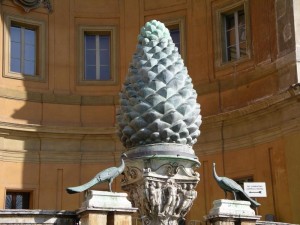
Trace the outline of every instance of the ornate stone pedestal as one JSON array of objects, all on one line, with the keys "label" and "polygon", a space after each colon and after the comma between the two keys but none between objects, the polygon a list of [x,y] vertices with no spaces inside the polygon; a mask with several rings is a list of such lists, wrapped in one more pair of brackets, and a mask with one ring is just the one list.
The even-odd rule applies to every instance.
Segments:
[{"label": "ornate stone pedestal", "polygon": [[194,168],[200,166],[198,159],[195,155],[192,147],[196,142],[200,132],[199,127],[201,123],[200,106],[197,102],[197,92],[193,88],[192,80],[189,76],[180,54],[172,39],[169,31],[164,24],[155,20],[148,22],[142,27],[138,36],[138,44],[120,94],[120,106],[117,117],[120,139],[127,151],[125,152],[128,157],[125,161],[126,167],[124,172],[125,176],[122,185],[123,190],[128,192],[131,201],[135,207],[139,208],[139,214],[144,224],[157,225],[161,224],[176,225],[178,220],[186,215],[197,195],[195,187],[200,179],[198,173],[194,172]]},{"label": "ornate stone pedestal", "polygon": [[[145,150],[141,152],[139,148],[132,149],[126,152],[128,156],[125,162],[126,166],[124,173],[124,179],[122,183],[122,188],[129,193],[129,198],[135,207],[139,209],[139,214],[144,224],[177,224],[179,219],[184,217],[192,206],[194,200],[197,196],[195,188],[200,179],[199,174],[193,170],[200,165],[191,148],[185,146],[172,144],[163,145],[163,144],[144,146]],[[148,155],[150,151],[152,154]],[[175,152],[177,154],[171,154]]]},{"label": "ornate stone pedestal", "polygon": [[255,211],[250,207],[250,202],[246,201],[242,201],[232,200],[220,199],[222,200],[215,200],[213,203],[213,207],[210,211],[208,215],[205,218],[207,222],[208,220],[211,224],[216,225],[222,224],[223,225],[233,225],[237,224],[242,225],[255,225],[256,221],[260,219],[260,216],[255,215]]},{"label": "ornate stone pedestal", "polygon": [[137,209],[132,207],[131,203],[127,199],[127,193],[118,193],[99,191],[88,191],[86,197],[85,201],[82,203],[82,207],[77,211],[78,216],[80,217],[81,225],[101,225],[112,224],[116,225],[120,224],[125,225],[131,225],[131,214],[137,211]]}]

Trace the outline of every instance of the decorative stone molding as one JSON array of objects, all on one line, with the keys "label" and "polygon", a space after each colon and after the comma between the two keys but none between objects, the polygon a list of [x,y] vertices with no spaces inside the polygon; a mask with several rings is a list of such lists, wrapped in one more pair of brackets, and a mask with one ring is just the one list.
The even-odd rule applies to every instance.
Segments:
[{"label": "decorative stone molding", "polygon": [[[61,137],[65,135],[99,135],[98,138],[99,138],[103,137],[100,135],[112,135],[113,138],[117,138],[116,133],[116,128],[114,127],[91,127],[69,126],[70,127],[62,126],[45,126],[41,125],[25,124],[19,124],[15,123],[3,122],[0,121],[0,132],[2,129],[4,133],[16,131],[14,132],[28,132],[33,135],[38,137],[42,136],[57,135]],[[32,133],[34,132],[40,132],[40,134]]]},{"label": "decorative stone molding", "polygon": [[[111,162],[118,159],[123,149],[118,149],[120,148],[114,144],[117,142],[117,136],[115,132],[115,128],[105,128],[61,127],[38,126],[28,125],[22,125],[0,123],[0,160],[4,161],[19,162],[42,162],[85,163],[102,163]],[[103,149],[99,152],[99,146]]]},{"label": "decorative stone molding", "polygon": [[[203,132],[194,148],[197,152],[197,155],[200,156],[214,153],[222,150],[222,148],[226,151],[237,149],[247,148],[264,143],[273,141],[285,134],[299,132],[299,125],[300,117],[298,100],[300,92],[299,85],[297,84],[280,94],[261,100],[250,105],[231,112],[224,113],[217,115],[204,118],[201,128]],[[249,121],[253,121],[250,124]]]},{"label": "decorative stone molding", "polygon": [[29,11],[42,6],[48,9],[48,12],[52,12],[53,10],[52,5],[50,1],[51,0],[13,0],[14,3],[20,6],[24,9],[25,12],[29,12]]},{"label": "decorative stone molding", "polygon": [[110,95],[92,96],[70,95],[59,94],[47,93],[42,93],[29,91],[25,91],[17,90],[6,88],[0,87],[0,97],[2,98],[33,102],[42,103],[64,104],[71,105],[82,105],[86,106],[103,105],[109,105],[113,106],[118,104],[119,100],[117,95]]}]

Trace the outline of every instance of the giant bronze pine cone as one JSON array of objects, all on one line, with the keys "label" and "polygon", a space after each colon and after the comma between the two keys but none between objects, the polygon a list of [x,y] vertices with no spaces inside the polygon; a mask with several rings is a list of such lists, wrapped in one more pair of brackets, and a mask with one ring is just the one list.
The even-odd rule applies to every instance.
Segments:
[{"label": "giant bronze pine cone", "polygon": [[192,83],[177,48],[173,42],[168,29],[159,21],[153,20],[145,24],[138,36],[138,45],[129,68],[128,74],[120,94],[120,110],[117,116],[119,127],[119,133],[121,140],[126,148],[155,143],[176,143],[180,144],[193,145],[200,133],[199,128],[201,122],[200,109],[200,105],[196,102],[197,94],[193,87]]}]

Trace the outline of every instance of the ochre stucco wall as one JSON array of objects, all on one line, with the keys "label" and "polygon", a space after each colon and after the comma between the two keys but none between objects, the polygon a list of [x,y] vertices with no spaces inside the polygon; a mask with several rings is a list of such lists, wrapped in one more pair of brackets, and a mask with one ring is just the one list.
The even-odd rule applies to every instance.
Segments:
[{"label": "ochre stucco wall", "polygon": [[[120,90],[137,43],[137,36],[141,27],[149,20],[173,21],[179,19],[183,22],[185,50],[184,60],[198,94],[203,118],[200,138],[194,148],[202,164],[199,169],[201,180],[197,187],[198,196],[187,219],[203,221],[203,217],[211,209],[213,200],[224,197],[222,190],[218,187],[212,176],[212,163],[216,161],[218,174],[234,178],[239,178],[251,175],[255,181],[266,182],[268,197],[257,199],[262,205],[258,210],[263,219],[266,214],[275,214],[277,221],[300,223],[299,210],[299,155],[298,146],[300,130],[297,125],[300,110],[295,96],[299,95],[299,89],[289,89],[291,84],[297,83],[297,74],[293,41],[294,36],[284,41],[282,37],[285,23],[294,21],[291,11],[289,1],[248,1],[251,41],[251,54],[248,60],[221,67],[216,66],[215,57],[218,50],[215,42],[216,10],[223,4],[230,4],[231,0],[210,0],[202,1],[180,0],[128,0],[124,1],[86,0],[52,0],[54,11],[50,14],[44,7],[27,12],[9,0],[5,0],[0,2],[0,49],[3,49],[3,30],[6,29],[3,19],[6,14],[20,16],[25,18],[44,21],[46,25],[46,79],[40,82],[8,78],[3,75],[3,68],[6,55],[1,51],[0,58],[0,141],[0,207],[5,208],[5,189],[32,191],[31,208],[74,210],[80,207],[84,194],[68,195],[64,188],[86,182],[102,169],[119,163],[120,154],[124,149],[117,138],[115,117],[118,106],[118,94]],[[116,84],[96,85],[83,85],[78,83],[78,38],[80,25],[89,26],[112,25],[117,28],[116,56],[117,78]],[[120,191],[120,178],[113,184],[113,190]],[[95,189],[107,190],[107,185],[101,185]]]},{"label": "ochre stucco wall", "polygon": [[[217,172],[219,176],[225,176],[236,179],[253,176],[255,182],[266,182],[267,193],[267,197],[256,199],[262,205],[257,210],[258,214],[264,216],[270,214],[275,215],[277,220],[291,222],[298,218],[293,217],[290,196],[291,195],[288,183],[290,177],[289,174],[290,173],[286,166],[284,142],[281,138],[268,143],[255,146],[245,149],[241,149],[222,152],[210,155],[205,155],[200,157],[202,165],[199,171],[201,175],[201,181],[198,186],[198,197],[195,202],[190,214],[189,219],[202,220],[201,216],[207,214],[212,207],[213,200],[220,199],[225,197],[224,193],[218,186],[212,175],[212,163],[215,162],[217,167]],[[293,182],[291,182],[299,188],[299,183],[298,185]]]}]

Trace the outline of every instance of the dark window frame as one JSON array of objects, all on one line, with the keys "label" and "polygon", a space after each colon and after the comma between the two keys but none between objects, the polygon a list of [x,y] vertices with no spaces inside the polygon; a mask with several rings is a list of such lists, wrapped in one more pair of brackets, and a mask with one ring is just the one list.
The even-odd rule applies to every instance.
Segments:
[{"label": "dark window frame", "polygon": [[[213,43],[214,65],[217,77],[232,73],[238,71],[243,68],[253,65],[252,48],[251,44],[252,40],[251,33],[251,18],[250,5],[249,0],[225,0],[223,1],[219,1],[212,4],[213,20]],[[226,51],[224,51],[224,43],[226,43],[224,24],[224,16],[231,14],[237,10],[241,10],[242,8],[244,12],[245,28],[245,44],[243,47],[243,56],[236,60],[226,60]]]},{"label": "dark window frame", "polygon": [[[7,190],[6,192],[5,205],[5,209],[30,209],[32,194],[32,192],[30,191],[11,190],[10,190]],[[21,201],[22,206],[21,207],[17,205],[18,196],[21,196],[22,198],[22,203]],[[11,196],[11,207],[7,207],[8,205],[8,196]]]},{"label": "dark window frame", "polygon": [[[178,24],[173,24],[166,27],[168,28],[173,41],[176,47],[178,48],[178,52],[180,53],[181,51],[181,36],[180,25]],[[177,33],[179,33],[175,35],[178,35],[178,42],[175,38],[175,41],[173,37],[175,36],[171,35],[175,33],[173,32]]]},{"label": "dark window frame", "polygon": [[181,17],[170,19],[172,18],[168,19],[164,20],[164,19],[161,20],[169,30],[171,34],[171,31],[172,29],[180,31],[179,32],[179,39],[180,43],[178,44],[177,45],[174,41],[175,46],[178,48],[178,51],[184,61],[186,58],[186,54],[187,48],[186,43],[186,39],[185,26],[186,28],[185,22],[186,20],[184,16],[181,16]]},{"label": "dark window frame", "polygon": [[[23,80],[42,82],[47,82],[47,67],[48,69],[47,61],[48,57],[47,52],[48,48],[47,43],[48,43],[47,36],[47,25],[46,21],[39,18],[29,18],[26,16],[22,17],[12,14],[4,13],[3,15],[5,28],[4,30],[3,63],[3,77],[8,78]],[[35,52],[34,50],[35,58],[35,64],[34,68],[35,72],[30,74],[25,73],[21,71],[12,71],[11,66],[11,59],[12,55],[11,48],[11,26],[17,26],[26,28],[30,30],[33,29],[35,30]]]},{"label": "dark window frame", "polygon": [[240,185],[241,185],[242,188],[244,188],[244,185],[242,185],[246,182],[254,182],[254,177],[251,175],[247,176],[241,177],[238,178],[235,178],[234,181]]},{"label": "dark window frame", "polygon": [[[12,53],[12,43],[13,41],[10,33],[10,62],[9,69],[10,67],[10,72],[15,73],[19,73],[25,76],[36,76],[40,73],[38,65],[39,63],[39,27],[31,24],[27,24],[14,21],[11,21],[10,30],[11,33],[11,27],[19,28],[20,30],[21,35],[20,40],[20,71],[13,71],[12,68],[12,64],[11,62],[13,58]],[[35,52],[34,57],[34,72],[31,74],[26,73],[25,70],[25,60],[26,62],[25,49],[26,45],[25,40],[25,34],[26,30],[29,30],[34,31],[34,38],[35,36],[34,45]]]},{"label": "dark window frame", "polygon": [[[105,85],[116,85],[119,79],[118,74],[119,69],[118,66],[119,64],[117,59],[118,55],[118,30],[116,25],[98,26],[78,25],[77,30],[78,28],[78,45],[79,47],[77,51],[78,54],[77,59],[77,85],[98,85],[100,86]],[[85,74],[85,34],[93,34],[97,35],[101,34],[110,35],[110,63],[109,61],[110,67],[109,69],[110,73],[110,79],[86,79]]]},{"label": "dark window frame", "polygon": [[[96,32],[92,31],[88,31],[84,32],[84,80],[95,81],[110,81],[112,78],[111,70],[112,66],[111,62],[112,60],[112,55],[111,50],[112,48],[111,33],[106,31],[100,31]],[[87,51],[90,50],[95,50],[95,79],[88,79],[87,68],[87,67],[91,65],[87,63]],[[86,37],[88,36],[95,36],[95,49],[87,49],[87,41]],[[108,64],[102,64],[103,59],[100,52],[104,50],[108,50],[108,59]],[[108,37],[109,42],[107,47],[109,48],[107,49],[103,49],[101,45],[101,38],[103,38],[104,37]],[[109,74],[107,75],[110,79],[103,79],[104,74],[100,72],[103,67],[107,67],[108,66],[109,68]]]},{"label": "dark window frame", "polygon": [[[222,62],[225,63],[239,60],[244,57],[246,57],[246,54],[247,50],[246,48],[243,53],[240,46],[243,44],[247,49],[247,41],[246,37],[247,33],[247,32],[245,20],[245,10],[243,6],[241,6],[237,8],[228,12],[222,13],[221,18],[222,16]],[[233,26],[229,28],[230,20],[233,20]],[[242,24],[240,26],[240,16],[244,17],[243,18]],[[234,59],[231,55],[234,51],[236,55]],[[233,34],[233,38],[231,36],[232,32]],[[241,35],[243,39],[241,41]],[[233,44],[232,41],[232,40],[229,39],[233,39]]]}]

